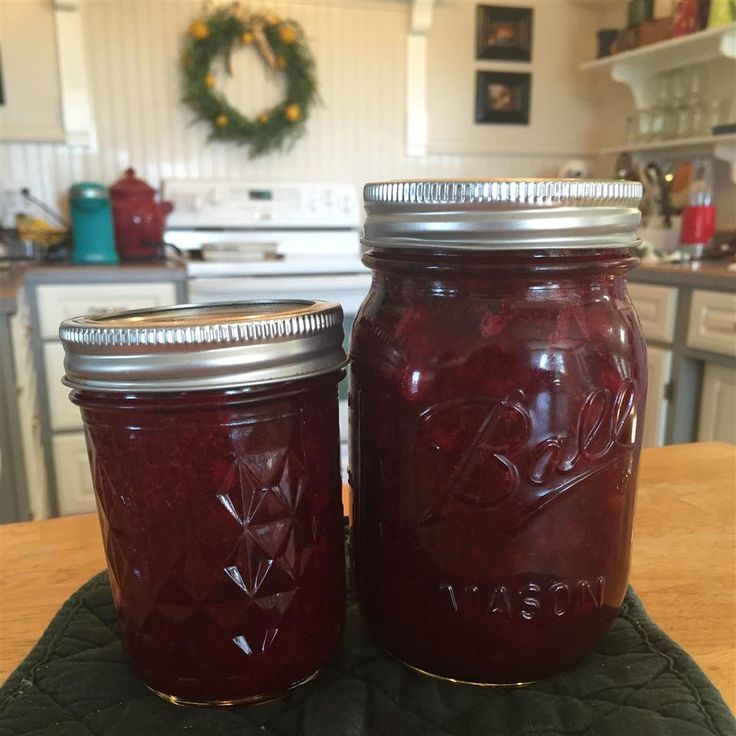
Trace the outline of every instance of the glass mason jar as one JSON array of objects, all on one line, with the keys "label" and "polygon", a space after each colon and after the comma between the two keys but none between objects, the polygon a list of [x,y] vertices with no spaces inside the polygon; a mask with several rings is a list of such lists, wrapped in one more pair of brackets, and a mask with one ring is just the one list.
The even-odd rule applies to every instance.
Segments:
[{"label": "glass mason jar", "polygon": [[635,489],[646,389],[645,345],[624,277],[636,262],[630,248],[636,243],[640,183],[572,180],[476,182],[400,182],[366,185],[365,263],[373,270],[373,285],[354,323],[351,346],[351,480],[354,497],[353,561],[358,597],[373,633],[390,652],[415,669],[444,678],[479,684],[515,684],[539,680],[563,671],[591,651],[618,613],[627,585]]},{"label": "glass mason jar", "polygon": [[314,677],[337,649],[344,624],[345,592],[337,390],[345,362],[341,309],[336,303],[296,301],[170,307],[72,319],[63,323],[59,332],[66,351],[65,383],[72,388],[71,400],[81,407],[110,580],[122,642],[133,667],[150,689],[176,703],[227,705],[273,698]]}]

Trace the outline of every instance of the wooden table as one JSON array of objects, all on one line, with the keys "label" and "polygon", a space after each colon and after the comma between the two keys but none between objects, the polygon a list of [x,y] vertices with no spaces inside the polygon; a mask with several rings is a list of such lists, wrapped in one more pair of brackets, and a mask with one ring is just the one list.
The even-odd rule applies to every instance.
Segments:
[{"label": "wooden table", "polygon": [[[642,459],[631,581],[651,616],[672,637],[690,653],[719,689],[732,711],[736,706],[736,447],[727,444],[701,443],[645,450]],[[4,680],[30,649],[64,600],[105,564],[96,516],[87,515],[0,526],[0,682]]]}]

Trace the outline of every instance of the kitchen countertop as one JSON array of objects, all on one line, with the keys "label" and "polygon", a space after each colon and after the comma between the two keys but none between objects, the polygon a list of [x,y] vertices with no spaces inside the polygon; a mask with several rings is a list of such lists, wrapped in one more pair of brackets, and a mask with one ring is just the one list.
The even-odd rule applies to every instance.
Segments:
[{"label": "kitchen countertop", "polygon": [[687,263],[641,263],[628,274],[628,279],[633,282],[658,284],[662,285],[691,287],[695,288],[736,292],[736,269],[729,270],[728,266],[731,262],[727,259]]},{"label": "kitchen countertop", "polygon": [[[630,580],[654,621],[690,654],[719,689],[730,708],[736,709],[736,526],[736,446],[719,443],[699,443],[644,450],[639,478],[639,489]],[[35,522],[11,524],[0,527],[0,599],[3,611],[0,629],[0,682],[4,680],[28,652],[65,599],[105,565],[96,515],[81,515]]]},{"label": "kitchen countertop", "polygon": [[106,266],[82,266],[65,263],[61,264],[21,263],[13,264],[10,268],[0,272],[0,314],[5,313],[13,314],[16,310],[17,294],[24,284],[105,283],[113,283],[123,281],[147,282],[164,280],[169,282],[186,281],[186,270],[183,262],[170,260],[165,262],[137,263],[128,263]]},{"label": "kitchen countertop", "polygon": [[[0,272],[0,313],[14,313],[16,309],[16,295],[24,283],[63,283],[68,282],[91,283],[110,283],[123,280],[152,281],[163,279],[169,281],[186,281],[186,270],[183,262],[169,261],[165,263],[123,264],[116,266],[76,266],[68,264],[19,264]],[[689,264],[643,263],[629,273],[628,279],[634,282],[730,291],[736,292],[736,270],[728,270],[729,261],[707,261]]]}]

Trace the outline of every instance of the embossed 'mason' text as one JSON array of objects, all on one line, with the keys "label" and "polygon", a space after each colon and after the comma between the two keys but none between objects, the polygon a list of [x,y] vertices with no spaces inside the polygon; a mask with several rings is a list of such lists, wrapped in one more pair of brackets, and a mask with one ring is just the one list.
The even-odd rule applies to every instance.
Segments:
[{"label": "embossed 'mason' text", "polygon": [[531,579],[519,587],[503,584],[484,583],[476,585],[459,585],[444,583],[438,585],[438,603],[441,610],[457,613],[467,617],[476,615],[501,616],[509,619],[516,618],[529,621],[539,617],[561,617],[600,608],[604,605],[605,577],[600,576],[593,580],[538,582]]}]

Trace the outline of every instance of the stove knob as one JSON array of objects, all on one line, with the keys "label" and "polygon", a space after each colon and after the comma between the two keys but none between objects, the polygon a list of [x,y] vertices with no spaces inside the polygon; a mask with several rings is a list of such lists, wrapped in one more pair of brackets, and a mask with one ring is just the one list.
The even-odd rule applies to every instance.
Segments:
[{"label": "stove knob", "polygon": [[340,199],[339,208],[342,213],[349,213],[351,209],[351,202],[349,197],[346,196]]},{"label": "stove knob", "polygon": [[307,208],[309,211],[313,212],[317,210],[317,203],[315,199],[309,199],[306,204]]},{"label": "stove knob", "polygon": [[331,189],[326,189],[322,191],[321,197],[321,201],[325,206],[329,207],[333,205],[333,193]]},{"label": "stove knob", "polygon": [[191,206],[190,204],[191,211],[197,213],[202,211],[204,207],[204,198],[198,194],[194,194],[191,198]]},{"label": "stove knob", "polygon": [[222,195],[220,190],[216,188],[213,188],[209,190],[207,197],[207,202],[212,205],[216,206],[221,203],[222,199]]}]

